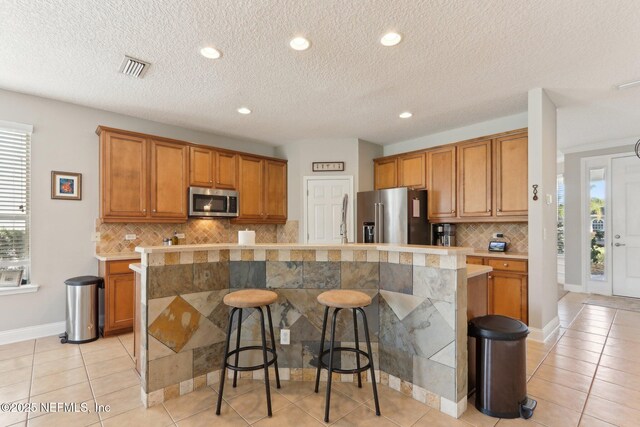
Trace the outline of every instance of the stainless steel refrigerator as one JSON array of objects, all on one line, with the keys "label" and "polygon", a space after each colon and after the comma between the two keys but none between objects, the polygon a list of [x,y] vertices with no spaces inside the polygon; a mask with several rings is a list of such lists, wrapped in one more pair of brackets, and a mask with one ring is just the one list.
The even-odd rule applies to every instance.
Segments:
[{"label": "stainless steel refrigerator", "polygon": [[427,190],[410,190],[406,188],[389,189],[357,193],[357,243],[386,243],[431,245],[431,229],[427,217]]}]

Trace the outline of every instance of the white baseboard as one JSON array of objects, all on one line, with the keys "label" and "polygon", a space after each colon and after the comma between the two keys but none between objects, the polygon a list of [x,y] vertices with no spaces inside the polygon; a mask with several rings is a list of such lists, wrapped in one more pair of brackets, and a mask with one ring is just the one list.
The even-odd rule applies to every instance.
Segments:
[{"label": "white baseboard", "polygon": [[10,330],[0,331],[0,345],[6,344],[55,335],[58,335],[64,333],[66,328],[66,321],[62,321],[58,322],[32,326]]},{"label": "white baseboard", "polygon": [[563,284],[565,291],[571,292],[584,293],[585,291],[583,286],[582,285],[578,285],[565,283]]},{"label": "white baseboard", "polygon": [[555,332],[557,331],[560,325],[559,322],[559,318],[556,316],[541,329],[532,327],[528,327],[530,332],[528,339],[539,342],[544,342],[548,338]]}]

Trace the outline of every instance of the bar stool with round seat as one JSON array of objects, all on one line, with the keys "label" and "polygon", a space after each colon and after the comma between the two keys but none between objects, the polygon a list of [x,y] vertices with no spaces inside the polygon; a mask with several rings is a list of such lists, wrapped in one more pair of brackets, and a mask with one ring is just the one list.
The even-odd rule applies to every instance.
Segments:
[{"label": "bar stool with round seat", "polygon": [[[324,292],[317,297],[317,301],[325,306],[322,331],[315,384],[315,392],[318,394],[321,369],[328,369],[327,387],[325,401],[325,414],[324,421],[329,423],[330,400],[332,377],[332,373],[349,374],[358,374],[358,387],[362,389],[361,373],[370,370],[375,405],[376,415],[380,417],[380,412],[371,346],[366,314],[363,308],[371,304],[372,298],[362,292],[351,290],[332,290]],[[353,313],[354,334],[355,348],[345,347],[335,347],[335,335],[337,315],[343,309],[351,309]],[[333,368],[334,352],[353,352],[356,356],[356,369]],[[367,352],[360,350],[358,337],[357,312],[361,315],[363,321]],[[324,347],[328,317],[330,308],[333,308],[330,344],[329,349],[325,350]],[[366,358],[366,364],[361,367],[360,356]],[[323,359],[328,353],[329,357],[328,365]]]},{"label": "bar stool with round seat", "polygon": [[[277,389],[281,388],[280,384],[277,360],[275,336],[274,335],[270,305],[277,301],[278,295],[273,291],[254,289],[249,289],[228,293],[223,299],[224,304],[231,307],[223,361],[221,372],[216,414],[220,415],[226,372],[227,368],[233,370],[233,388],[237,385],[237,372],[251,371],[264,369],[268,417],[272,416],[271,398],[268,367],[274,364]],[[241,335],[242,311],[248,308],[256,309],[260,313],[261,323],[260,322],[262,346],[248,346],[240,347]],[[263,364],[252,366],[239,366],[239,358],[241,351],[262,350],[263,358]],[[237,312],[237,338],[235,350],[229,351],[232,330],[233,318]],[[263,307],[266,307],[270,334],[271,346],[267,348]],[[231,356],[236,356],[233,364],[228,361]],[[267,353],[271,353],[272,359],[268,358]]]}]

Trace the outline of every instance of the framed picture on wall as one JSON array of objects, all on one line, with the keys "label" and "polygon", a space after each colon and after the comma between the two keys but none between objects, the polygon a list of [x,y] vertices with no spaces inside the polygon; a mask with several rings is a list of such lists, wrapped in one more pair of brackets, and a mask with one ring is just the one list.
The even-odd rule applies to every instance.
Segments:
[{"label": "framed picture on wall", "polygon": [[56,171],[51,171],[51,199],[76,200],[81,200],[82,194],[82,174],[76,173]]}]

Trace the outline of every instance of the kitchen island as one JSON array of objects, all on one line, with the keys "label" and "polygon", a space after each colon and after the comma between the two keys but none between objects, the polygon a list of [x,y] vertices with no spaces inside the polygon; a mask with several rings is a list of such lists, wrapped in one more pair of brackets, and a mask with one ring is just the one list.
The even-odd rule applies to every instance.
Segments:
[{"label": "kitchen island", "polygon": [[[229,312],[221,299],[229,292],[245,288],[268,288],[278,293],[279,298],[272,308],[280,375],[283,380],[314,381],[323,309],[315,298],[327,289],[357,289],[372,296],[373,302],[366,310],[370,329],[378,381],[457,418],[466,410],[467,380],[467,288],[466,255],[472,253],[472,249],[382,244],[310,245],[292,244],[268,244],[245,246],[232,244],[141,247],[136,249],[141,255],[139,302],[139,360],[144,404],[150,406],[218,381]],[[258,316],[248,309],[243,318],[243,346],[259,340]],[[338,319],[337,340],[346,345],[353,345],[353,328],[347,312]],[[280,329],[290,329],[291,345],[279,345]],[[344,354],[339,362],[344,367],[356,365],[352,354]],[[334,374],[339,381],[353,381],[355,376]],[[242,373],[258,380],[262,371]],[[253,354],[241,363],[253,363]]]}]

